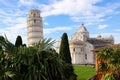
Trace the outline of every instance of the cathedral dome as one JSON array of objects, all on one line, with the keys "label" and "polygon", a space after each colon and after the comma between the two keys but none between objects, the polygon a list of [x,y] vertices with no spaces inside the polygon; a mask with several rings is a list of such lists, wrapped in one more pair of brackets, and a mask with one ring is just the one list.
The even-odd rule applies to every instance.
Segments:
[{"label": "cathedral dome", "polygon": [[88,32],[85,26],[84,25],[83,23],[78,30],[77,32]]}]

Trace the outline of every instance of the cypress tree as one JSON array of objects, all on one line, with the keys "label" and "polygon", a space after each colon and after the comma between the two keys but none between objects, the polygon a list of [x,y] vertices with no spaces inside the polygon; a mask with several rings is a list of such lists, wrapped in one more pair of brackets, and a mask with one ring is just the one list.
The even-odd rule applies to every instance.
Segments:
[{"label": "cypress tree", "polygon": [[61,56],[62,60],[63,60],[67,63],[71,64],[71,58],[69,46],[68,38],[67,33],[63,33],[61,41],[60,50],[59,52]]},{"label": "cypress tree", "polygon": [[22,46],[22,40],[21,36],[18,35],[16,39],[15,46],[16,47]]},{"label": "cypress tree", "polygon": [[63,78],[66,80],[77,80],[77,76],[74,72],[73,66],[72,65],[70,52],[68,38],[67,33],[63,33],[61,41],[60,50],[59,52],[63,61],[65,62],[64,65],[63,71],[64,70],[63,72],[65,77]]}]

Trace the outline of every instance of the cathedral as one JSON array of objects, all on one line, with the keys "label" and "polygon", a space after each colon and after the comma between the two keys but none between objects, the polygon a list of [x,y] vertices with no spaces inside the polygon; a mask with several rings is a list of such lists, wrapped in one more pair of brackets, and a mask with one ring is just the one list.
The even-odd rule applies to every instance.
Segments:
[{"label": "cathedral", "polygon": [[[73,65],[74,64],[95,64],[95,53],[92,51],[96,48],[102,47],[114,44],[114,39],[112,35],[111,35],[108,37],[107,38],[103,37],[100,35],[95,38],[91,38],[89,37],[89,33],[85,26],[84,25],[83,23],[76,32],[72,35],[70,41],[69,39],[69,43],[70,51]],[[36,9],[33,9],[29,11],[29,14],[27,20],[27,34],[28,46],[31,46],[37,43],[41,40],[43,39],[43,34],[42,19],[40,15],[40,11]],[[60,42],[61,41],[58,41],[58,45],[56,49],[57,52],[59,52]]]},{"label": "cathedral", "polygon": [[[92,51],[96,48],[102,47],[114,44],[114,39],[112,35],[110,35],[110,36],[106,38],[101,36],[102,35],[98,35],[98,36],[94,38],[90,38],[89,36],[89,32],[88,31],[84,25],[83,23],[76,32],[72,35],[70,40],[69,41],[69,46],[72,60],[72,64],[83,64],[81,65],[90,64],[95,64],[95,53]],[[60,41],[58,41],[58,43],[57,52],[59,52]]]}]

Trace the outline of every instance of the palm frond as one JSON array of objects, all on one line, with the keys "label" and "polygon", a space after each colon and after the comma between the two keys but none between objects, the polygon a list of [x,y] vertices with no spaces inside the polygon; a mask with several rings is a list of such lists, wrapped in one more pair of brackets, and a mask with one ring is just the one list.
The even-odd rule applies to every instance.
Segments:
[{"label": "palm frond", "polygon": [[40,42],[36,44],[33,46],[40,50],[49,50],[53,48],[56,41],[54,40],[51,39],[53,38],[46,39],[45,37],[45,39],[38,41]]}]

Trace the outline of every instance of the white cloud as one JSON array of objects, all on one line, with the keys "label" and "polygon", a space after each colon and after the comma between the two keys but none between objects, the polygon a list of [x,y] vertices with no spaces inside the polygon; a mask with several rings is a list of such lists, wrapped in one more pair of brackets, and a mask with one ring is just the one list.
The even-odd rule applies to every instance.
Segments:
[{"label": "white cloud", "polygon": [[[8,40],[10,40],[13,44],[15,41],[17,36],[20,35],[21,35],[22,39],[23,37],[23,42],[26,43],[27,43],[27,42],[26,38],[27,40],[26,33],[26,28],[25,28],[24,24],[18,24],[13,27],[6,28],[2,29],[0,29],[0,34],[4,36],[5,34],[7,36]],[[19,28],[19,26],[24,26],[23,28]]]},{"label": "white cloud", "polygon": [[11,27],[8,27],[0,29],[0,34],[4,36],[5,35],[9,38],[7,39],[14,43],[16,39],[17,36],[20,35],[21,35],[22,39],[23,37],[23,42],[26,43],[27,43],[27,38],[26,33],[27,35],[26,31],[27,33],[26,29],[26,25],[24,23],[21,23],[17,24]]},{"label": "white cloud", "polygon": [[42,12],[42,16],[45,17],[55,15],[61,15],[61,14],[70,16],[71,19],[76,22],[80,22],[91,23],[89,22],[95,23],[99,23],[105,21],[105,17],[107,16],[108,17],[113,14],[119,13],[119,11],[115,10],[119,7],[120,7],[120,5],[119,5],[120,3],[114,3],[107,4],[103,6],[98,6],[94,4],[98,3],[103,1],[101,0],[53,0],[50,4],[46,5],[41,4],[40,7]]},{"label": "white cloud", "polygon": [[60,27],[50,28],[44,29],[44,34],[49,34],[54,32],[63,31],[71,30],[72,28],[73,27],[68,27],[62,26]]},{"label": "white cloud", "polygon": [[[119,3],[114,3],[108,4],[104,6],[100,7],[102,6],[93,5],[101,1],[103,0],[48,0],[51,2],[48,4],[42,4],[35,2],[38,0],[18,0],[18,3],[15,5],[11,5],[12,1],[6,0],[0,0],[0,4],[2,3],[8,7],[3,9],[1,7],[0,12],[0,22],[4,24],[5,24],[5,28],[4,25],[0,25],[0,33],[4,35],[5,33],[11,41],[14,42],[17,36],[17,35],[21,35],[25,43],[26,41],[27,43],[26,30],[26,23],[27,11],[28,7],[33,8],[36,6],[40,7],[40,9],[42,13],[43,18],[45,18],[49,16],[55,15],[59,15],[63,14],[64,15],[68,15],[72,20],[76,22],[80,22],[89,23],[90,26],[93,22],[96,23],[97,23],[105,21],[105,16],[111,16],[113,14],[119,14],[120,12],[120,11],[115,10],[119,7],[120,7]],[[53,32],[62,31],[70,30],[73,28],[69,27],[66,27],[65,26],[61,27],[49,28],[44,29],[44,33],[47,34],[49,34]],[[109,26],[105,25],[99,25],[99,29],[103,29]],[[44,24],[45,25],[49,25],[46,21]]]},{"label": "white cloud", "polygon": [[19,0],[19,2],[21,5],[30,6],[34,4],[35,4],[34,0]]},{"label": "white cloud", "polygon": [[49,25],[49,23],[48,22],[44,22],[44,25]]},{"label": "white cloud", "polygon": [[[45,5],[41,6],[44,8],[42,8],[43,12],[43,16],[55,15],[64,14],[71,16],[78,15],[78,14],[81,15],[78,13],[87,14],[85,15],[90,14],[91,14],[91,11],[93,8],[92,4],[97,2],[101,0],[88,0],[90,1],[86,0],[59,0],[61,1],[57,1],[49,5]],[[47,14],[48,13],[50,14]]]},{"label": "white cloud", "polygon": [[18,9],[8,9],[7,7],[7,10],[1,9],[0,10],[0,15],[1,13],[0,18],[0,23],[1,21],[0,30],[0,35],[4,35],[3,36],[5,35],[9,38],[7,39],[14,43],[16,39],[17,36],[20,35],[22,36],[24,44],[25,43],[27,43],[27,42],[26,38],[27,40],[26,33],[26,17],[23,17],[26,15],[26,11],[22,11]]},{"label": "white cloud", "polygon": [[108,27],[108,25],[104,25],[106,24],[102,25],[100,25],[99,24],[98,29],[104,29]]}]

